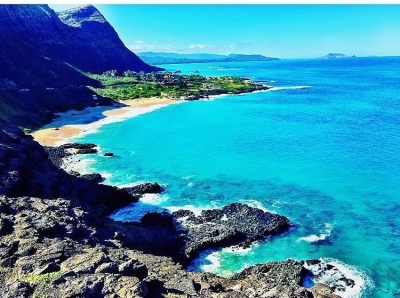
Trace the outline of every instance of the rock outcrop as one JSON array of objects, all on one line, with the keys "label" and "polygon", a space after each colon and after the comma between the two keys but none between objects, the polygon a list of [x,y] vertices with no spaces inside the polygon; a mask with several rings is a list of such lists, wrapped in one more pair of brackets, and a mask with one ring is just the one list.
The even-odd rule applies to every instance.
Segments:
[{"label": "rock outcrop", "polygon": [[182,226],[187,229],[188,233],[184,249],[186,258],[190,259],[198,255],[200,251],[206,248],[217,246],[229,246],[239,244],[242,246],[247,246],[254,241],[262,239],[268,236],[275,235],[288,229],[290,225],[289,221],[286,217],[276,214],[269,213],[262,210],[238,203],[234,203],[219,209],[203,210],[200,215],[196,217],[191,211],[185,210],[180,210],[172,214],[179,220],[180,218]]},{"label": "rock outcrop", "polygon": [[138,200],[126,192],[110,186],[102,185],[98,185],[80,178],[70,175],[56,167],[48,158],[47,154],[43,148],[29,136],[24,134],[20,129],[1,120],[0,121],[0,194],[14,197],[25,196],[29,196],[55,199],[60,197],[72,200],[75,204],[84,205],[99,214],[106,214]]},{"label": "rock outcrop", "polygon": [[[122,236],[115,237],[117,232],[116,227],[126,225],[122,223],[109,224],[104,221],[95,220],[90,212],[66,199],[43,199],[31,197],[21,197],[13,198],[0,196],[0,291],[4,297],[40,297],[44,295],[58,297],[215,297],[334,297],[330,288],[318,284],[315,288],[307,289],[301,286],[306,271],[301,262],[290,260],[283,262],[272,262],[248,268],[230,278],[219,277],[213,274],[188,272],[178,263],[168,256],[158,256],[134,249],[125,244]],[[131,236],[144,227],[137,226],[130,230]],[[147,233],[162,237],[156,230],[147,229]],[[140,242],[140,236],[135,241]]]}]

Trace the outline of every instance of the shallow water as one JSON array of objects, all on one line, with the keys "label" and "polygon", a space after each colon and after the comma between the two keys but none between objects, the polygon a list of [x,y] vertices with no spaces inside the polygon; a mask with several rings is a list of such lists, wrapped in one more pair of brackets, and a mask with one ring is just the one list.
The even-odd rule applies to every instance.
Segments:
[{"label": "shallow water", "polygon": [[239,201],[287,216],[295,226],[283,235],[253,245],[252,249],[246,251],[227,249],[205,252],[188,269],[210,271],[226,276],[253,264],[273,260],[323,258],[347,268],[349,275],[362,277],[358,283],[359,289],[344,293],[345,297],[393,297],[400,294],[400,220],[398,216],[400,209],[400,88],[400,58],[381,58],[361,58],[330,60],[295,60],[263,62],[168,65],[169,70],[181,69],[183,73],[190,73],[196,69],[203,75],[232,75],[249,77],[275,87],[271,91],[240,95],[218,97],[212,100],[191,102],[170,106],[121,122],[104,125],[95,133],[86,135],[77,140],[97,143],[104,152],[113,151],[116,158],[106,158],[100,155],[87,156],[77,166],[83,171],[96,171],[106,175],[108,184],[125,185],[140,181],[157,181],[166,187],[167,192],[157,196],[147,196],[139,205],[119,211],[113,217],[118,220],[137,220],[145,210],[166,208],[172,210],[183,207],[195,210],[219,207],[229,203]]}]

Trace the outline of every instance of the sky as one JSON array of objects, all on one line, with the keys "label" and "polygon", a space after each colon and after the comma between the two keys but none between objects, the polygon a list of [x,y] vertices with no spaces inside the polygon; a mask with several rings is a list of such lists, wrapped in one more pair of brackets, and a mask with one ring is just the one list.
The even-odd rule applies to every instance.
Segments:
[{"label": "sky", "polygon": [[[153,4],[149,5],[139,4],[94,4],[114,28],[126,46],[136,53],[145,51],[186,53],[245,54],[259,54],[271,57],[284,58],[311,58],[320,57],[330,53],[342,53],[346,55],[367,56],[400,56],[400,4],[383,5],[361,4],[345,5],[287,4],[283,5],[263,4],[224,4],[220,5],[204,4],[191,5],[187,4]],[[79,5],[62,5],[50,4],[51,8],[58,11]]]}]

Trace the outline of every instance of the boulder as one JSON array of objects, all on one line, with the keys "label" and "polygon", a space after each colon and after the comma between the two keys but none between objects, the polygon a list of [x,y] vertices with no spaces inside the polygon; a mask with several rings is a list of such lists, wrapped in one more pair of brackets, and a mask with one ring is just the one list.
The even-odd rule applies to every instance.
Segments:
[{"label": "boulder", "polygon": [[119,265],[115,262],[107,262],[102,264],[96,268],[95,273],[110,273],[114,274],[119,273],[118,266]]},{"label": "boulder", "polygon": [[131,187],[126,187],[122,189],[125,190],[125,191],[132,195],[142,195],[146,193],[161,193],[163,190],[161,186],[157,183],[156,182],[154,183],[145,183],[136,185]]},{"label": "boulder", "polygon": [[148,274],[148,270],[145,264],[142,263],[137,260],[132,259],[128,261],[120,265],[119,265],[118,269],[119,273],[125,276],[134,276],[140,279],[142,279],[146,278]]},{"label": "boulder", "polygon": [[97,173],[93,173],[91,174],[86,174],[80,175],[81,178],[97,183],[101,182],[103,180],[103,176],[102,178],[101,174]]},{"label": "boulder", "polygon": [[174,228],[174,224],[175,220],[173,216],[170,213],[166,212],[159,213],[157,212],[147,212],[141,219],[141,223],[146,226],[150,227],[159,226],[170,228]]},{"label": "boulder", "polygon": [[61,263],[61,271],[73,271],[78,274],[85,274],[83,273],[89,274],[94,273],[97,267],[98,267],[102,264],[110,261],[108,257],[105,253],[100,250],[94,249],[90,249],[80,253],[79,253]]}]

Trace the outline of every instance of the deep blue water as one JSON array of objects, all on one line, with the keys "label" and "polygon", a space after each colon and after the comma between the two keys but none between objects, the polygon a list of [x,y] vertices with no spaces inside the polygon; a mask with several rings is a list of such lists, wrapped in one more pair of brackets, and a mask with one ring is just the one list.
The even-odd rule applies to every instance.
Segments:
[{"label": "deep blue water", "polygon": [[[190,73],[196,69],[203,75],[228,75],[243,76],[262,81],[277,88],[272,91],[220,97],[210,101],[187,102],[166,107],[125,121],[102,126],[99,132],[82,137],[79,141],[94,142],[104,151],[113,151],[118,157],[87,156],[85,165],[88,171],[104,172],[108,177],[105,183],[120,185],[141,181],[157,181],[166,187],[167,192],[157,197],[146,197],[140,207],[147,207],[177,209],[183,206],[193,209],[212,208],[239,201],[263,208],[289,217],[295,227],[285,234],[257,244],[247,251],[227,249],[206,252],[190,266],[190,270],[208,270],[225,276],[253,264],[273,260],[322,258],[343,266],[349,273],[363,278],[362,297],[396,297],[400,292],[400,57],[360,58],[329,60],[289,60],[262,62],[167,65],[168,70],[181,69],[183,73]],[[115,215],[115,219],[136,219],[139,206],[123,210]],[[357,290],[344,293],[345,297],[358,297]]]}]

